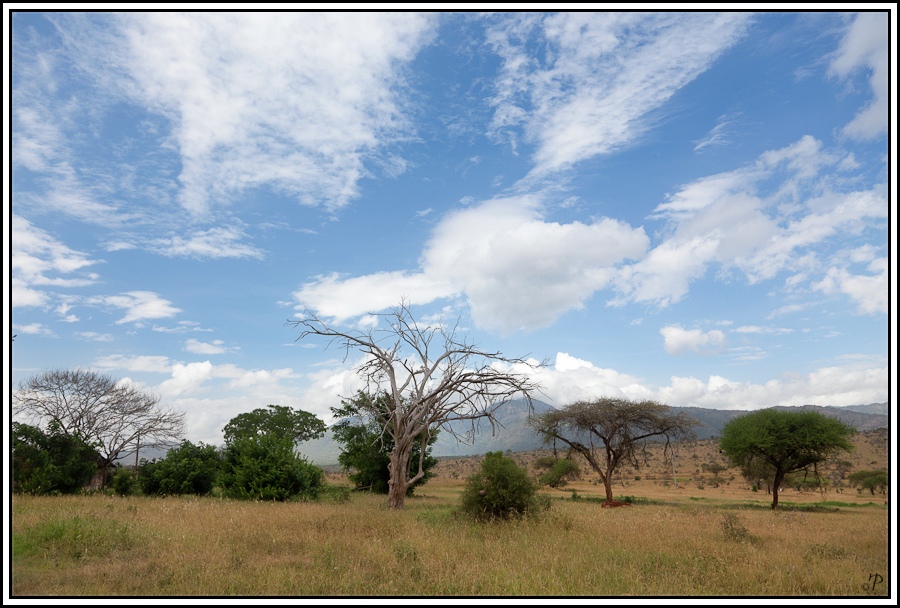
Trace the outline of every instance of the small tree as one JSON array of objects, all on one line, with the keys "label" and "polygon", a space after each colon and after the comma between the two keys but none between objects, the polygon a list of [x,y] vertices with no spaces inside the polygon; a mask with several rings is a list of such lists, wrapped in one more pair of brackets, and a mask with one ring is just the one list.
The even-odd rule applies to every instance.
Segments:
[{"label": "small tree", "polygon": [[[373,401],[369,413],[381,423],[383,435],[392,437],[388,507],[402,510],[408,488],[425,476],[424,457],[434,432],[441,429],[457,436],[450,424],[457,421],[471,421],[470,435],[457,437],[463,440],[474,435],[476,421],[486,420],[494,426],[496,410],[520,393],[530,402],[530,393],[537,388],[525,373],[535,366],[524,359],[504,357],[498,353],[483,350],[459,337],[455,328],[447,328],[441,323],[426,326],[417,323],[408,307],[402,303],[390,313],[379,316],[388,320],[388,326],[367,330],[337,330],[308,310],[304,319],[287,323],[304,329],[298,339],[314,336],[324,337],[340,345],[348,356],[351,350],[361,351],[367,357],[357,371],[366,383],[366,393],[375,395],[384,393],[388,395],[386,413]],[[419,447],[419,465],[410,467],[416,443]]]},{"label": "small tree", "polygon": [[[342,451],[337,459],[357,488],[367,488],[376,493],[387,494],[389,490],[390,472],[390,455],[394,447],[393,437],[383,432],[383,424],[388,411],[388,395],[382,394],[374,398],[360,391],[355,399],[342,401],[342,407],[330,409],[341,420],[332,426],[332,434],[336,441],[342,444]],[[434,430],[427,444],[424,458],[420,458],[421,442],[414,442],[410,462],[409,478],[414,477],[420,460],[425,474],[407,488],[406,495],[411,496],[415,488],[427,482],[432,476],[432,469],[439,461],[430,454],[439,432]],[[371,415],[374,410],[381,411],[381,416]]]},{"label": "small tree", "polygon": [[477,520],[505,519],[522,516],[539,511],[548,506],[546,502],[539,501],[537,495],[538,485],[530,478],[525,470],[517,465],[513,459],[505,456],[499,451],[487,453],[482,461],[480,471],[469,478],[461,496],[461,511]]},{"label": "small tree", "polygon": [[260,409],[233,418],[225,427],[226,445],[223,451],[223,464],[221,478],[223,493],[226,497],[262,500],[285,500],[296,497],[315,498],[324,480],[323,472],[296,452],[295,442],[301,439],[309,439],[324,435],[325,425],[313,415],[299,410],[294,411],[280,406],[269,406],[268,410]]},{"label": "small tree", "polygon": [[772,488],[773,501],[772,508],[778,509],[778,492],[788,473],[803,471],[819,477],[818,466],[840,452],[854,449],[849,437],[855,433],[855,429],[837,420],[813,411],[803,411],[795,412],[764,409],[732,419],[724,427],[719,443],[720,451],[735,465],[744,470],[760,470],[771,471],[773,475]]},{"label": "small tree", "polygon": [[40,425],[52,425],[67,436],[79,438],[93,445],[98,452],[104,486],[106,481],[108,467],[128,451],[139,447],[162,447],[179,438],[183,430],[184,414],[160,406],[158,398],[128,383],[120,382],[108,376],[90,370],[48,370],[23,382],[14,397],[14,412]]},{"label": "small tree", "polygon": [[852,473],[849,477],[849,481],[852,486],[870,491],[870,495],[874,495],[876,490],[885,492],[888,486],[888,479],[886,471],[866,470]]},{"label": "small tree", "polygon": [[652,439],[665,439],[667,448],[670,440],[691,437],[693,426],[699,424],[684,413],[673,414],[668,406],[654,401],[635,401],[611,398],[602,398],[592,401],[580,401],[560,409],[546,412],[535,418],[532,423],[537,432],[543,435],[547,442],[561,441],[583,456],[604,483],[606,502],[613,502],[612,476],[618,466],[626,462],[636,469],[648,461],[647,442]]}]

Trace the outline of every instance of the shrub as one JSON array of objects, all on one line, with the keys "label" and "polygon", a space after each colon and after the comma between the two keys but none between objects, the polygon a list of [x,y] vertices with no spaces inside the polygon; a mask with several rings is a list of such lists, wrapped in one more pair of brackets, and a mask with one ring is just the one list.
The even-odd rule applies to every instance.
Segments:
[{"label": "shrub", "polygon": [[461,499],[461,512],[477,520],[509,519],[539,512],[549,506],[548,501],[541,501],[537,496],[538,485],[532,481],[525,470],[521,468],[510,458],[498,451],[487,453],[482,461],[480,471],[468,478]]},{"label": "shrub", "polygon": [[221,460],[215,446],[201,443],[195,445],[185,439],[179,447],[169,450],[166,457],[162,460],[142,461],[139,480],[143,493],[149,495],[178,495],[187,494],[206,495],[211,493],[219,472]]},{"label": "shrub", "polygon": [[114,492],[121,496],[132,494],[136,487],[136,482],[130,470],[126,468],[120,468],[113,477],[112,484]]},{"label": "shrub", "polygon": [[289,438],[283,438],[273,435],[243,438],[225,446],[223,472],[221,477],[223,496],[230,498],[283,501],[293,498],[316,498],[324,477],[322,470],[294,452],[293,441]]},{"label": "shrub", "polygon": [[577,475],[579,472],[579,467],[574,461],[567,459],[560,459],[554,461],[546,472],[539,478],[539,483],[554,488],[565,486],[570,475]]}]

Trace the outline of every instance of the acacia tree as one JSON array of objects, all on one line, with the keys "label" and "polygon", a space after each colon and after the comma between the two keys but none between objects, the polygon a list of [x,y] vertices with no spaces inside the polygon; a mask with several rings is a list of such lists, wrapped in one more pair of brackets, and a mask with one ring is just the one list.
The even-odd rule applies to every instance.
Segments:
[{"label": "acacia tree", "polygon": [[[345,360],[352,350],[362,352],[366,358],[356,371],[366,384],[366,393],[374,395],[386,393],[385,410],[373,401],[363,406],[393,441],[389,462],[388,508],[402,509],[408,488],[425,476],[425,459],[428,445],[436,430],[443,429],[464,442],[474,437],[476,421],[487,420],[495,429],[497,409],[519,393],[530,403],[530,394],[538,387],[527,374],[508,371],[516,368],[530,370],[535,366],[521,358],[508,358],[497,352],[482,350],[457,334],[458,326],[449,328],[440,323],[432,325],[417,324],[408,306],[403,302],[390,312],[378,316],[388,321],[387,327],[380,325],[367,331],[335,328],[307,310],[303,319],[287,323],[304,329],[297,340],[317,336],[327,338],[345,350]],[[458,435],[449,423],[470,420],[472,429],[462,436]],[[417,466],[409,467],[416,442],[419,455]]]},{"label": "acacia tree", "polygon": [[850,451],[854,448],[849,438],[856,432],[854,428],[835,419],[813,411],[803,411],[795,412],[764,409],[732,419],[724,426],[719,443],[720,450],[732,463],[745,471],[763,468],[772,473],[772,509],[778,509],[778,492],[787,474],[800,471],[811,472],[819,479],[818,466],[842,451]]},{"label": "acacia tree", "polygon": [[117,458],[141,447],[165,447],[181,437],[183,430],[184,414],[161,406],[159,398],[131,384],[120,382],[109,376],[88,370],[46,370],[23,382],[14,396],[14,413],[40,425],[57,429],[66,435],[81,438],[94,446],[98,453],[103,485],[105,486],[108,468]]},{"label": "acacia tree", "polygon": [[692,427],[699,423],[682,412],[677,414],[671,413],[669,406],[653,401],[637,401],[615,398],[601,398],[590,401],[580,401],[557,410],[548,411],[534,418],[531,425],[549,442],[559,440],[584,457],[603,482],[606,496],[605,502],[613,502],[613,497],[611,485],[613,473],[620,464],[627,463],[636,468],[647,461],[649,453],[645,450],[648,440],[662,438],[666,439],[666,450],[671,440],[689,438],[692,434]]}]

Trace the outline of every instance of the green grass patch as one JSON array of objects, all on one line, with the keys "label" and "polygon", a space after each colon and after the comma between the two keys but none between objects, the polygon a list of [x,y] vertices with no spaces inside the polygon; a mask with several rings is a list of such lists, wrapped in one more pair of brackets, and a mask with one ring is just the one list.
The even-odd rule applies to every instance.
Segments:
[{"label": "green grass patch", "polygon": [[98,518],[93,516],[77,516],[66,519],[44,521],[14,536],[12,540],[12,556],[24,558],[33,557],[80,560],[93,558],[106,559],[110,553],[120,551],[131,551],[139,546],[139,538],[133,524]]}]

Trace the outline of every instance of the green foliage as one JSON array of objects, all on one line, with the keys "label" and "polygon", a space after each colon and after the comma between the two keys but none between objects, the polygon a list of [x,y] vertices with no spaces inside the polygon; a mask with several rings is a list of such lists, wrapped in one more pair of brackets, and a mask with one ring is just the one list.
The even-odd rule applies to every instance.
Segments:
[{"label": "green foliage", "polygon": [[811,471],[818,477],[817,466],[842,451],[850,451],[854,448],[849,438],[855,433],[855,429],[837,420],[813,411],[788,412],[771,409],[765,409],[735,418],[725,425],[719,443],[720,450],[728,460],[747,474],[751,471],[773,475],[773,508],[777,508],[778,488],[788,473],[799,471]]},{"label": "green foliage", "polygon": [[182,495],[187,494],[206,495],[211,493],[221,468],[221,458],[214,445],[195,444],[185,439],[179,447],[170,449],[164,459],[148,461],[144,460],[141,464],[139,480],[143,493],[149,495]]},{"label": "green foliage", "polygon": [[73,493],[81,491],[90,481],[97,468],[97,451],[80,437],[66,434],[54,423],[50,424],[46,433],[36,426],[12,422],[12,481],[13,491],[18,493],[41,494]]},{"label": "green foliage", "polygon": [[540,485],[547,485],[553,488],[556,488],[565,486],[569,477],[578,475],[580,471],[578,465],[574,461],[567,459],[559,459],[554,461],[547,471],[539,478]]},{"label": "green foliage", "polygon": [[293,441],[289,438],[272,435],[263,435],[256,437],[245,437],[226,445],[221,480],[223,496],[230,498],[283,501],[294,498],[314,499],[324,479],[323,471],[295,452]]},{"label": "green foliage", "polygon": [[[361,391],[353,401],[343,401],[340,408],[331,408],[334,415],[341,420],[332,427],[333,438],[342,446],[338,460],[357,489],[369,489],[376,493],[387,494],[389,490],[390,470],[390,455],[394,447],[394,440],[390,433],[384,432],[381,421],[372,415],[362,404],[373,404],[386,415],[387,411],[386,394],[373,399]],[[427,444],[422,466],[425,476],[407,488],[406,495],[411,497],[415,488],[424,484],[433,476],[431,470],[439,461],[431,455],[431,450],[437,438],[437,432],[432,432]],[[421,452],[421,441],[416,441],[413,446],[409,467],[408,477],[413,477],[418,471]]]},{"label": "green foliage", "polygon": [[888,479],[886,471],[866,470],[852,473],[849,477],[849,481],[852,486],[866,490],[869,490],[873,496],[876,490],[881,491],[885,491],[888,485]]},{"label": "green foliage", "polygon": [[123,467],[118,469],[118,470],[113,477],[112,486],[115,493],[121,496],[132,494],[137,486],[137,483],[129,469]]},{"label": "green foliage", "polygon": [[300,410],[278,405],[268,405],[267,408],[259,408],[248,413],[244,413],[232,418],[224,428],[225,443],[232,443],[240,439],[268,435],[290,440],[294,442],[301,442],[318,438],[324,435],[326,428],[325,424],[313,414]]},{"label": "green foliage", "polygon": [[504,456],[502,452],[488,452],[482,461],[480,471],[469,478],[461,496],[461,512],[476,520],[508,519],[523,516],[541,511],[548,506],[548,502],[539,500],[537,494],[538,485],[532,481],[525,470],[517,465],[513,459]]}]

